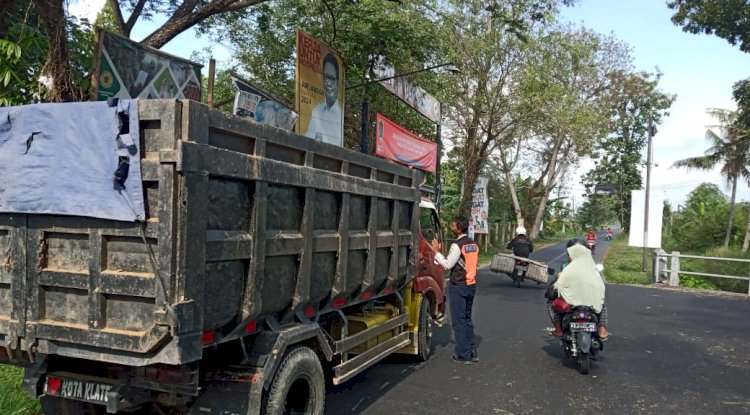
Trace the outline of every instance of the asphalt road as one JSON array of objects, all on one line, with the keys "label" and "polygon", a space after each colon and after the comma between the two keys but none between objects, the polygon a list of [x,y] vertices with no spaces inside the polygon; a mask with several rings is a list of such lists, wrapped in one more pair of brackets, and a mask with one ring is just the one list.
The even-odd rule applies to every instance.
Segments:
[{"label": "asphalt road", "polygon": [[[607,284],[611,336],[597,362],[593,362],[589,376],[579,374],[572,361],[564,359],[559,343],[548,335],[550,324],[544,308],[543,286],[526,282],[519,288],[512,287],[510,278],[484,268],[479,273],[474,312],[480,362],[472,365],[457,364],[450,359],[453,349],[452,331],[449,324],[434,330],[432,359],[417,365],[406,356],[392,356],[346,383],[328,389],[326,414],[341,414],[594,414],[750,414],[750,300],[745,296]],[[564,252],[562,244],[535,252],[532,257],[547,262]],[[600,237],[596,257],[603,255],[606,242]]]}]

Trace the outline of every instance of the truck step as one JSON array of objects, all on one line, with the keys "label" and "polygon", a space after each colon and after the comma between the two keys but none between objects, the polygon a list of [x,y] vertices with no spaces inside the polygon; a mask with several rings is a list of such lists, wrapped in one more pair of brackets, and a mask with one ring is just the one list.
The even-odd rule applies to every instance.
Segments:
[{"label": "truck step", "polygon": [[353,358],[334,367],[333,385],[338,385],[350,379],[385,357],[393,353],[410,344],[409,332],[404,332],[360,354]]}]

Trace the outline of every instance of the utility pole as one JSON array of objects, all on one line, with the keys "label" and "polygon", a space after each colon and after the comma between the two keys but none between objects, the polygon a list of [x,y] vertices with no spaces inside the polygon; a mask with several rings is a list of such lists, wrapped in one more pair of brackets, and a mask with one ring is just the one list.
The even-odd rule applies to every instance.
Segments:
[{"label": "utility pole", "polygon": [[653,153],[652,147],[653,127],[652,116],[649,114],[648,127],[648,137],[647,154],[646,177],[645,200],[644,224],[643,245],[642,272],[647,272],[647,249],[649,218],[650,181],[651,173],[651,168]]}]

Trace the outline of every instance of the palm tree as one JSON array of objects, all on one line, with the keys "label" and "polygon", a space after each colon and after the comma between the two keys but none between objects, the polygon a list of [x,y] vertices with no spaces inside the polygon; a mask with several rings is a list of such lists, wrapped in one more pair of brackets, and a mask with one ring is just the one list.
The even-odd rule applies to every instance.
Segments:
[{"label": "palm tree", "polygon": [[748,166],[750,162],[750,141],[746,133],[737,122],[737,112],[722,109],[708,109],[707,113],[719,121],[719,125],[709,126],[705,137],[712,145],[704,152],[705,156],[693,157],[677,161],[672,165],[676,167],[684,167],[691,169],[709,170],[721,164],[721,174],[727,184],[731,184],[732,189],[728,227],[724,242],[725,249],[729,244],[734,218],[735,203],[738,180],[741,178],[750,183],[750,170]]}]

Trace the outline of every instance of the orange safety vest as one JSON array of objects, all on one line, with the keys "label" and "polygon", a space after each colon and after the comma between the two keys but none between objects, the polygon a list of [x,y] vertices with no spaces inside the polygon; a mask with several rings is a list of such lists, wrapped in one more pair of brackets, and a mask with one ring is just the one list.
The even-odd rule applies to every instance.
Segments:
[{"label": "orange safety vest", "polygon": [[476,282],[476,276],[478,265],[479,247],[474,241],[467,236],[465,236],[456,241],[456,243],[461,250],[461,255],[457,264],[451,269],[450,279],[451,283],[456,284],[464,283],[467,285],[474,285]]}]

